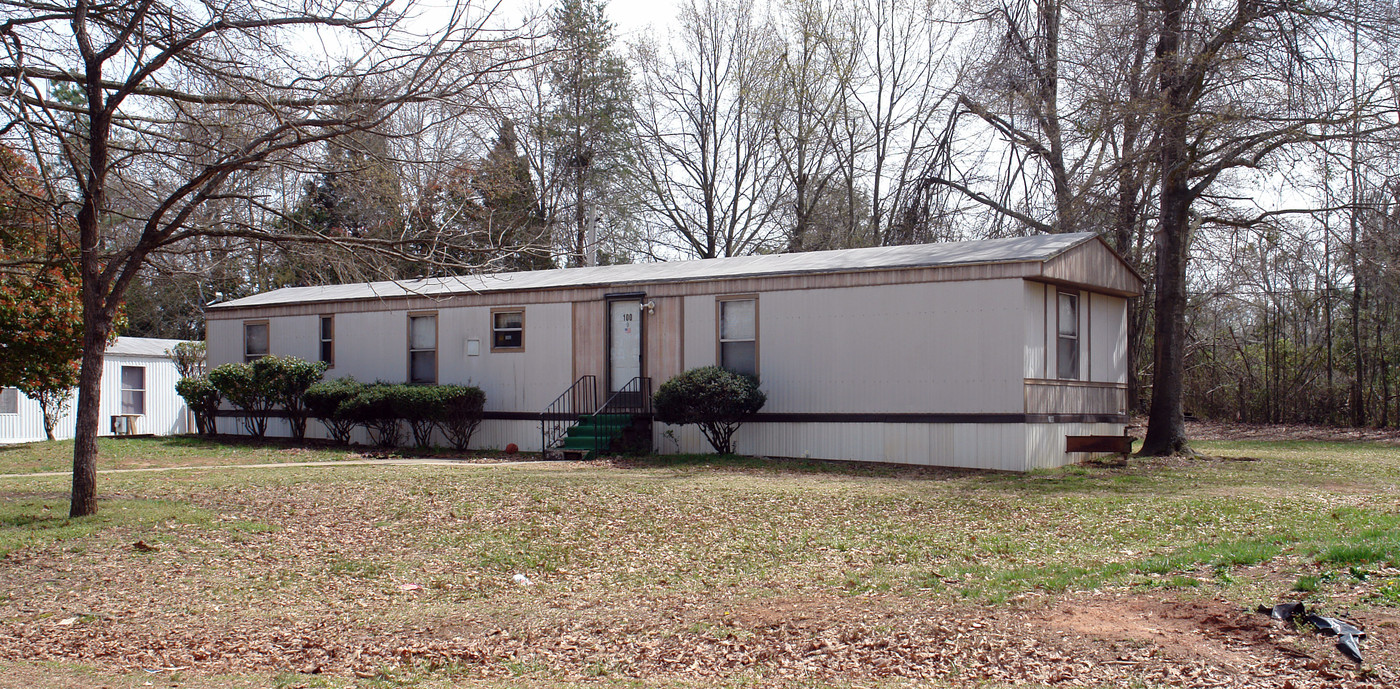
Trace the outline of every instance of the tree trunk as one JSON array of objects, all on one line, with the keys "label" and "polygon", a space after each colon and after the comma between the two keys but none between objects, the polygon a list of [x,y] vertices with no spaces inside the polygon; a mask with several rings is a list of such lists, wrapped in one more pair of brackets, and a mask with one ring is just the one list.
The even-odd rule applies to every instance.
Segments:
[{"label": "tree trunk", "polygon": [[1160,157],[1162,174],[1159,217],[1156,236],[1154,358],[1152,402],[1147,432],[1140,454],[1147,456],[1191,454],[1184,427],[1183,404],[1186,285],[1186,268],[1190,241],[1189,210],[1194,197],[1188,174],[1191,162],[1188,141],[1189,96],[1180,55],[1184,16],[1187,3],[1181,0],[1166,0],[1155,58],[1160,71],[1161,119]]},{"label": "tree trunk", "polygon": [[1150,456],[1191,453],[1185,433],[1183,410],[1186,281],[1185,272],[1189,239],[1188,213],[1190,198],[1184,184],[1178,189],[1169,189],[1169,184],[1164,181],[1162,193],[1162,213],[1157,235],[1155,285],[1154,365],[1152,399],[1147,432],[1140,454]]},{"label": "tree trunk", "polygon": [[104,327],[102,334],[96,331],[100,329],[85,315],[84,347],[79,380],[76,418],[70,517],[90,516],[97,513],[96,468],[100,402],[100,389],[106,336]]}]

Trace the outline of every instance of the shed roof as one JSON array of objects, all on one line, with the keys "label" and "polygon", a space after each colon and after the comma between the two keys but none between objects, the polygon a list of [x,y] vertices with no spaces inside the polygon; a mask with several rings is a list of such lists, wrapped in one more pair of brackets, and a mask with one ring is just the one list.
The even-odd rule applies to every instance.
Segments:
[{"label": "shed roof", "polygon": [[288,287],[212,305],[210,310],[423,296],[432,297],[488,292],[535,290],[697,281],[754,277],[950,266],[993,263],[1045,262],[1087,242],[1101,242],[1096,233],[1086,232],[999,239],[690,260],[558,269],[305,287]]},{"label": "shed roof", "polygon": [[132,337],[119,337],[105,349],[105,354],[110,355],[168,358],[167,351],[187,340]]}]

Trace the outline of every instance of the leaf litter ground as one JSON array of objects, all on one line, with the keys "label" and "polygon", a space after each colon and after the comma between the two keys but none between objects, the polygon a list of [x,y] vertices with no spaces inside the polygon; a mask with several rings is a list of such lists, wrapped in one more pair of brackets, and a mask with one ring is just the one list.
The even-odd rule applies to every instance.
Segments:
[{"label": "leaf litter ground", "polygon": [[[1400,646],[1393,638],[1400,620],[1386,593],[1400,588],[1393,552],[1360,564],[1342,565],[1323,556],[1368,528],[1388,548],[1399,521],[1394,449],[1317,443],[1318,462],[1249,445],[1258,462],[1135,460],[1127,467],[1088,466],[1024,476],[796,463],[624,461],[501,468],[352,466],[243,470],[104,478],[106,527],[13,549],[0,563],[0,669],[26,686],[82,669],[116,682],[155,679],[162,686],[242,686],[238,678],[277,678],[281,686],[386,686],[449,681],[562,686],[578,681],[684,685],[895,686],[907,683],[1099,686],[1395,686]],[[1342,659],[1329,640],[1251,611],[1255,604],[1298,599],[1366,628],[1364,667]],[[59,478],[0,482],[3,500],[66,511]],[[189,506],[185,511],[123,521],[146,501]],[[1292,590],[1302,575],[1320,582],[1307,593]],[[9,519],[3,529],[32,529],[35,522]]]}]

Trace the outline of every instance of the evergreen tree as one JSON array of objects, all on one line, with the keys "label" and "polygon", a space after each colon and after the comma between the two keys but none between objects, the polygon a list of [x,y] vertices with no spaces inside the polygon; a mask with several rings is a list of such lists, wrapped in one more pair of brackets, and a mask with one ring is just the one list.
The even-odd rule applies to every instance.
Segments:
[{"label": "evergreen tree", "polygon": [[513,122],[503,120],[494,147],[482,162],[473,186],[480,196],[479,221],[494,243],[504,254],[500,262],[505,270],[532,270],[552,268],[545,223],[539,209],[537,194],[526,161],[518,152],[518,143]]},{"label": "evergreen tree", "polygon": [[556,57],[549,74],[553,100],[546,123],[555,167],[565,183],[568,213],[565,223],[569,230],[566,244],[573,266],[591,263],[584,255],[592,250],[596,258],[597,247],[587,247],[588,224],[605,215],[614,220],[618,214],[608,206],[621,196],[613,193],[614,184],[626,173],[632,121],[632,93],[628,69],[623,60],[612,52],[616,41],[613,24],[605,16],[606,0],[559,0],[550,15]]}]

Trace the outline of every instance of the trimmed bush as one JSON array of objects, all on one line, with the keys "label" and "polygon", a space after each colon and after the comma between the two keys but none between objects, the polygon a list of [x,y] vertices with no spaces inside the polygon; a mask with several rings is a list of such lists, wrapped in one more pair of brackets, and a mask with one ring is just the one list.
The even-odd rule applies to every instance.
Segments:
[{"label": "trimmed bush", "polygon": [[219,366],[209,371],[208,378],[210,382],[223,398],[244,411],[245,415],[241,421],[248,433],[260,438],[265,436],[269,414],[273,401],[270,387],[265,380],[260,380],[255,374],[254,367],[247,363],[227,363]]},{"label": "trimmed bush", "polygon": [[308,387],[320,379],[326,369],[326,364],[319,362],[309,362],[293,357],[266,356],[250,363],[228,363],[209,371],[209,380],[222,397],[246,412],[242,424],[254,437],[264,437],[272,408],[280,405],[286,413],[294,438],[303,440],[308,413],[302,397]]},{"label": "trimmed bush", "polygon": [[766,402],[766,395],[760,390],[757,378],[735,373],[716,366],[708,366],[687,371],[663,383],[652,397],[656,420],[673,425],[697,424],[716,453],[733,454],[733,436],[744,421],[759,411]]},{"label": "trimmed bush", "polygon": [[252,362],[255,380],[268,387],[268,394],[274,404],[280,405],[285,412],[294,440],[304,440],[309,411],[305,403],[304,396],[309,387],[321,380],[329,365],[324,362],[310,362],[294,357],[267,356]]},{"label": "trimmed bush", "polygon": [[202,435],[213,435],[216,431],[215,418],[222,396],[218,389],[211,383],[206,375],[200,375],[180,379],[175,386],[176,391],[185,401],[195,418],[198,433]]},{"label": "trimmed bush", "polygon": [[441,397],[442,388],[437,386],[413,385],[395,385],[391,395],[395,408],[400,416],[408,423],[416,448],[428,448],[431,444],[433,431],[438,426],[442,408]]},{"label": "trimmed bush", "polygon": [[481,389],[473,386],[452,385],[440,387],[441,395],[441,411],[440,424],[447,438],[456,451],[466,451],[471,439],[481,422],[484,408],[485,394]]},{"label": "trimmed bush", "polygon": [[352,430],[357,423],[356,419],[349,417],[344,407],[345,403],[365,390],[367,385],[355,380],[352,376],[343,378],[320,382],[310,386],[303,395],[303,401],[310,415],[322,422],[334,440],[343,444],[349,444]]},{"label": "trimmed bush", "polygon": [[344,401],[340,408],[345,417],[366,428],[375,444],[382,447],[392,447],[399,445],[400,435],[400,414],[395,407],[398,400],[395,388],[405,387],[382,383],[376,383],[364,386],[360,393]]}]

